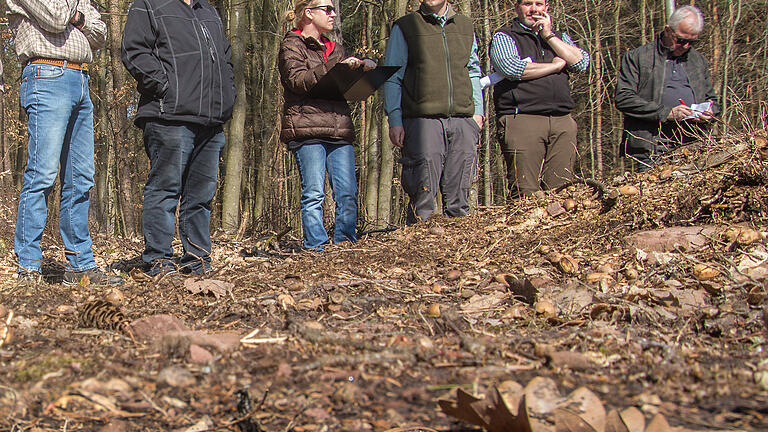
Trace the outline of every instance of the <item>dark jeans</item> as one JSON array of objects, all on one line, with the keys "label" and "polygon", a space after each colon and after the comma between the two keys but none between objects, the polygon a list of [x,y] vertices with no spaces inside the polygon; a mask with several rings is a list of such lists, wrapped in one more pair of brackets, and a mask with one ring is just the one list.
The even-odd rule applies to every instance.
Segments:
[{"label": "dark jeans", "polygon": [[180,265],[190,271],[200,273],[210,269],[211,242],[210,237],[210,207],[216,188],[219,160],[225,141],[225,135],[221,127],[209,127],[188,123],[157,120],[147,122],[144,127],[144,144],[150,163],[150,171],[144,193],[142,220],[145,242],[145,249],[141,257],[146,264],[173,257],[172,243],[175,231],[175,213],[179,206],[179,229],[183,250]]}]

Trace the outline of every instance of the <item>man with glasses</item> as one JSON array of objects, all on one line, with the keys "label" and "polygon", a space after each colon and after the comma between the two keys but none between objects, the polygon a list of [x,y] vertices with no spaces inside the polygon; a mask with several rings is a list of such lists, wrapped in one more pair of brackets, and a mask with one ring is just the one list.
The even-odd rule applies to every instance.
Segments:
[{"label": "man with glasses", "polygon": [[697,141],[719,112],[718,98],[712,85],[707,62],[700,52],[692,48],[698,41],[704,25],[704,19],[699,9],[693,6],[683,6],[674,11],[663,31],[654,41],[628,52],[622,60],[615,95],[615,105],[624,115],[624,131],[622,139],[622,151],[635,162],[636,169],[642,172],[650,169],[658,163],[662,155],[682,145]]}]

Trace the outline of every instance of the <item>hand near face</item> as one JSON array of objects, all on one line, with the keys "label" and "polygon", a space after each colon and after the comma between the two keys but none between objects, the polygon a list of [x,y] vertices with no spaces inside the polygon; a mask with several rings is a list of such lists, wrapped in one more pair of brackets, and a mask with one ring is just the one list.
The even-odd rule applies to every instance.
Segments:
[{"label": "hand near face", "polygon": [[552,34],[552,28],[551,17],[547,12],[543,11],[532,16],[535,26],[535,30],[538,30],[541,37],[547,37]]}]

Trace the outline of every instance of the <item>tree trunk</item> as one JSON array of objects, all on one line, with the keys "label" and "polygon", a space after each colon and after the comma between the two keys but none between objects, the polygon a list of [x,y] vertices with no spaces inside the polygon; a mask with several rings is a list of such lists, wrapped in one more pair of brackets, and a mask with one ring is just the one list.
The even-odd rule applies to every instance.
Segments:
[{"label": "tree trunk", "polygon": [[[124,234],[131,235],[137,232],[137,219],[135,213],[137,208],[133,194],[133,186],[137,180],[133,170],[131,157],[133,153],[127,135],[128,120],[126,106],[118,95],[125,95],[125,74],[121,60],[122,23],[120,14],[114,13],[108,16],[108,27],[110,55],[112,75],[112,88],[108,90],[114,95],[114,103],[110,110],[112,114],[111,118],[114,135],[114,147],[117,153],[118,172],[120,194],[119,194],[123,220]],[[109,0],[109,10],[114,11],[123,10],[119,0]]]},{"label": "tree trunk", "polygon": [[[480,202],[485,206],[491,206],[493,201],[492,192],[492,177],[490,161],[491,157],[490,153],[491,149],[490,124],[491,120],[490,109],[489,96],[491,92],[491,87],[483,93],[483,98],[485,118],[485,123],[482,132],[479,159],[479,168],[481,179],[482,191],[480,195]],[[481,0],[482,26],[481,38],[478,41],[478,50],[482,40],[490,44],[491,36],[488,0]],[[491,65],[489,57],[486,55],[480,57],[485,59],[482,65],[484,72],[491,73]]]},{"label": "tree trunk", "polygon": [[244,66],[245,56],[246,18],[245,2],[235,1],[230,22],[230,38],[237,96],[229,129],[228,150],[226,154],[225,175],[222,196],[222,228],[229,233],[233,233],[237,231],[240,221],[240,208],[244,150],[245,144],[245,121],[247,113],[247,104],[245,84],[245,70]]}]

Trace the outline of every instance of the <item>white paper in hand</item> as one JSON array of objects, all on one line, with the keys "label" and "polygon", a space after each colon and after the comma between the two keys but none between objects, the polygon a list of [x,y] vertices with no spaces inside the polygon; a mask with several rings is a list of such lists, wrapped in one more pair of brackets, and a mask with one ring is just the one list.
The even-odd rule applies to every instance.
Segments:
[{"label": "white paper in hand", "polygon": [[684,118],[683,120],[695,119],[701,116],[703,112],[710,111],[711,109],[712,103],[710,100],[705,102],[691,105],[692,114]]}]

